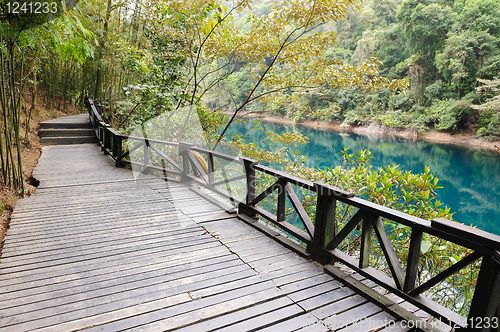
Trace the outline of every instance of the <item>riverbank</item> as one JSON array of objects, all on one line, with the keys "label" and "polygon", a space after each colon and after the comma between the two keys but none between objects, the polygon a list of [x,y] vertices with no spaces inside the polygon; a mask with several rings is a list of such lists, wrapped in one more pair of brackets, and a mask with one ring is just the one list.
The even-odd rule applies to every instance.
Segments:
[{"label": "riverbank", "polygon": [[307,120],[299,122],[284,118],[267,114],[258,113],[241,113],[241,117],[254,118],[259,118],[265,121],[289,125],[298,125],[314,129],[326,131],[349,132],[366,135],[371,134],[393,136],[413,140],[420,140],[462,146],[473,149],[494,151],[500,154],[500,141],[494,141],[490,142],[482,139],[474,132],[458,131],[447,133],[439,132],[431,130],[422,134],[418,133],[416,129],[402,129],[378,125],[362,126],[358,127],[354,126],[343,126],[340,124],[330,122]]}]

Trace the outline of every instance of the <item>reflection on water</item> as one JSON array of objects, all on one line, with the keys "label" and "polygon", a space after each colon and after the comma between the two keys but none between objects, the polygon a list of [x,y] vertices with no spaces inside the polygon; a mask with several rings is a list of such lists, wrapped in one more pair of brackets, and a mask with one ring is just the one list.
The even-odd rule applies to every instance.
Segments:
[{"label": "reflection on water", "polygon": [[[449,145],[375,135],[363,135],[316,130],[299,126],[295,127],[271,123],[259,122],[263,130],[255,129],[255,121],[244,123],[233,123],[228,131],[232,134],[243,134],[263,141],[265,131],[282,132],[299,132],[309,137],[311,143],[298,146],[299,155],[307,155],[306,164],[311,167],[322,168],[328,167],[332,168],[339,164],[341,159],[338,152],[347,146],[353,153],[363,149],[368,149],[373,153],[372,165],[377,166],[386,166],[393,163],[398,165],[401,170],[410,170],[414,173],[424,172],[424,165],[429,166],[432,173],[439,178],[439,185],[444,188],[438,190],[438,199],[451,208],[455,220],[500,235],[500,155],[492,152],[471,150],[466,148]],[[265,142],[257,141],[256,144],[266,148]]]}]

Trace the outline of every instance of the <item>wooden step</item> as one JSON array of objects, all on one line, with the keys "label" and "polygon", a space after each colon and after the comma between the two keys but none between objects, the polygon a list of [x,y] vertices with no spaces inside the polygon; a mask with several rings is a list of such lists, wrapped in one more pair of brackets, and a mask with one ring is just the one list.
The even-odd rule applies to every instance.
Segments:
[{"label": "wooden step", "polygon": [[46,145],[62,145],[77,144],[92,143],[96,143],[97,141],[97,137],[95,136],[75,136],[71,137],[42,137],[41,140],[41,144]]},{"label": "wooden step", "polygon": [[81,114],[77,115],[58,118],[46,121],[39,123],[41,129],[61,129],[84,128],[92,128],[88,114]]},{"label": "wooden step", "polygon": [[40,129],[39,134],[40,137],[66,137],[87,136],[91,136],[95,135],[93,129],[81,128],[74,128],[72,129]]}]

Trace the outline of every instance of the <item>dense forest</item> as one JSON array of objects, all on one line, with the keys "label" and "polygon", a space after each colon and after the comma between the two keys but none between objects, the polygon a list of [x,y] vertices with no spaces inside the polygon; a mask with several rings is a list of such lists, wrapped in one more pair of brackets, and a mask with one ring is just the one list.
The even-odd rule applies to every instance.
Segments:
[{"label": "dense forest", "polygon": [[[295,102],[281,105],[257,103],[248,107],[249,111],[268,112],[299,121],[308,118],[326,121],[335,121],[345,126],[354,126],[374,124],[400,128],[415,128],[422,132],[432,128],[440,131],[457,130],[473,131],[488,140],[497,140],[500,136],[500,126],[498,90],[500,86],[500,2],[496,0],[442,1],[398,0],[376,1],[367,0],[357,7],[349,8],[346,18],[321,26],[322,31],[334,31],[336,36],[336,43],[327,50],[327,55],[354,65],[375,57],[381,60],[380,75],[390,79],[408,79],[410,87],[401,94],[385,89],[367,91],[361,87],[351,86],[346,88],[328,87],[310,94],[301,96]],[[244,91],[247,72],[252,68],[245,68],[233,74],[230,82],[225,83],[220,95],[214,97],[214,104],[222,107],[233,99],[244,99],[244,93],[238,94],[233,91]],[[253,9],[255,15],[265,14],[268,5],[264,2]],[[241,16],[240,21],[244,26],[245,17]]]}]

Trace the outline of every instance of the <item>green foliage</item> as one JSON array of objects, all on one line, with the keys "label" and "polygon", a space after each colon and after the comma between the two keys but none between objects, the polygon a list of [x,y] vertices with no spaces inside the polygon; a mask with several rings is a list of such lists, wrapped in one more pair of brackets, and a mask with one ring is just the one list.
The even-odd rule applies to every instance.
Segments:
[{"label": "green foliage", "polygon": [[[352,192],[357,196],[379,204],[428,220],[441,217],[451,219],[453,213],[437,199],[438,184],[439,180],[431,174],[430,170],[427,166],[422,174],[413,174],[412,172],[399,170],[397,165],[392,165],[385,167],[373,168],[370,163],[371,154],[368,150],[359,151],[356,155],[345,149],[341,152],[343,163],[332,169],[318,170],[303,167],[303,162],[290,163],[287,170],[300,177],[322,182]],[[471,252],[459,246],[424,234],[422,244],[420,261],[417,275],[419,284],[424,282],[458,261]],[[474,280],[478,277],[479,263],[475,263],[443,282],[426,293],[440,303],[461,313],[465,314],[469,308],[473,291],[470,284],[470,280]],[[401,262],[406,262],[408,256],[411,232],[411,228],[388,220],[384,220],[396,252]],[[369,265],[386,272],[390,273],[380,246],[375,242]],[[341,244],[341,249],[355,255],[359,255],[361,231],[354,231],[347,242]],[[340,220],[339,228],[346,223],[356,211],[340,203],[336,209]],[[313,197],[305,192],[304,206],[313,215],[315,206]]]},{"label": "green foliage", "polygon": [[470,101],[458,100],[451,99],[445,100],[438,101],[432,105],[431,110],[431,118],[434,119],[434,127],[440,130],[455,129],[459,128],[461,121],[465,120],[472,110]]},{"label": "green foliage", "polygon": [[368,150],[359,151],[356,156],[346,149],[341,152],[344,164],[321,172],[321,176],[324,182],[343,189],[352,191],[356,195],[376,203],[425,219],[441,217],[451,218],[450,209],[442,206],[441,202],[436,199],[436,193],[439,188],[437,179],[431,173],[427,166],[424,173],[414,174],[410,171],[400,171],[397,165],[388,166],[384,168],[380,167],[374,170],[370,164],[371,154]]},{"label": "green foliage", "polygon": [[490,97],[481,105],[473,105],[472,107],[480,112],[480,119],[483,126],[478,130],[477,134],[484,137],[487,140],[496,140],[500,139],[500,79],[493,80],[480,80],[478,81],[484,85],[476,88],[476,92],[481,95],[486,95]]},{"label": "green foliage", "polygon": [[363,110],[358,108],[358,109],[348,111],[345,115],[344,122],[343,120],[342,126],[348,126],[353,125],[358,126],[362,125],[369,124],[369,120],[363,111]]},{"label": "green foliage", "polygon": [[404,128],[411,124],[411,118],[410,118],[408,113],[407,112],[403,112],[400,110],[395,110],[397,111],[388,112],[381,116],[380,118],[381,124],[390,127]]},{"label": "green foliage", "polygon": [[[474,94],[477,78],[491,79],[500,73],[499,47],[500,43],[499,0],[478,1],[474,0],[445,2],[433,0],[414,0],[377,2],[369,0],[361,4],[361,11],[349,8],[345,17],[325,27],[336,30],[336,44],[329,47],[325,52],[326,56],[341,58],[343,63],[358,64],[375,56],[384,64],[379,70],[379,74],[391,79],[411,79],[411,90],[398,94],[389,94],[384,89],[377,91],[368,91],[354,87],[338,88],[334,86],[325,86],[320,92],[308,91],[308,97],[302,94],[296,97],[281,93],[263,103],[248,105],[252,111],[263,111],[300,121],[307,119],[341,122],[345,125],[368,125],[372,123],[399,128],[418,128],[420,132],[433,127],[438,130],[475,129],[486,126],[492,117],[469,106],[481,104],[485,100]],[[259,69],[248,62],[243,69],[236,71],[231,82],[225,84],[223,89],[238,92],[248,83],[248,74]],[[232,93],[233,100],[243,101],[244,94]],[[281,77],[283,68],[277,66],[274,74]],[[221,108],[224,104],[222,98],[214,103]],[[231,101],[231,97],[224,97],[225,105]],[[267,88],[259,91],[265,93]]]}]

